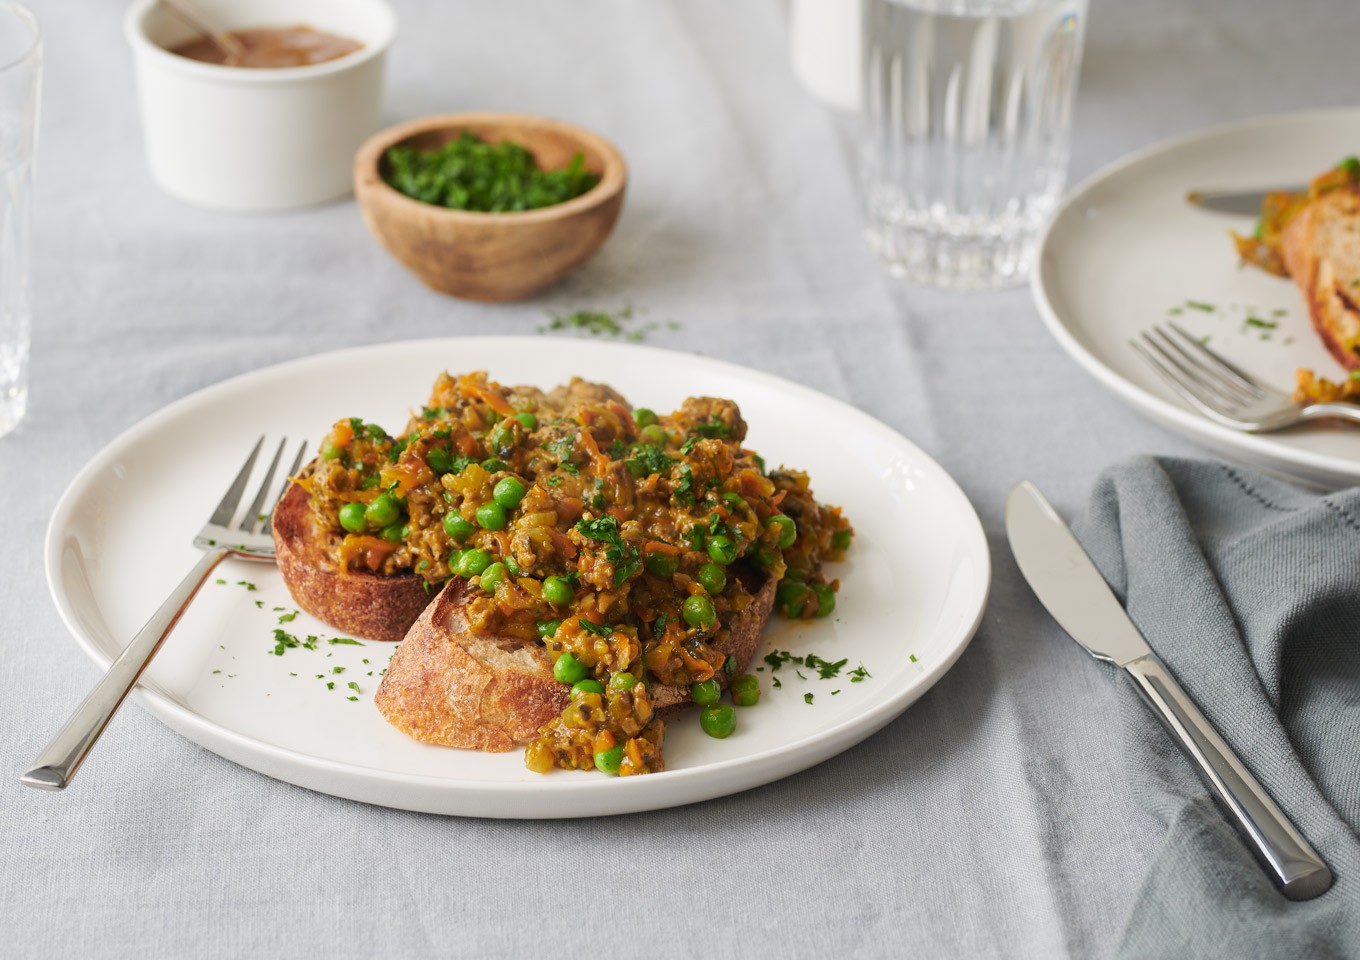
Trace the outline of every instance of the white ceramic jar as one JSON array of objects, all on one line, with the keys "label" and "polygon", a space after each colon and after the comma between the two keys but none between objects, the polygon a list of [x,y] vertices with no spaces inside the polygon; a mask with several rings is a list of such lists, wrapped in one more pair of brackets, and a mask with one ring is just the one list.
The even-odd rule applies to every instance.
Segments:
[{"label": "white ceramic jar", "polygon": [[354,152],[378,126],[384,56],[396,33],[396,17],[385,0],[194,0],[195,6],[228,30],[302,24],[360,42],[362,49],[335,60],[304,67],[249,69],[203,63],[170,53],[169,49],[193,39],[197,33],[156,0],[137,0],[125,17],[125,34],[133,51],[148,160],[154,179],[168,194],[200,206],[239,211],[271,211],[318,204],[346,195],[351,189]]}]

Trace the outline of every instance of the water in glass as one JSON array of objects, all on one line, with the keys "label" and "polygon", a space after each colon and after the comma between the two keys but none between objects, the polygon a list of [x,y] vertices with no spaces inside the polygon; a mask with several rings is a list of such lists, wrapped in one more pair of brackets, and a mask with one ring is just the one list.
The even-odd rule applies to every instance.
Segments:
[{"label": "water in glass", "polygon": [[15,3],[0,2],[0,437],[11,431],[23,417],[27,406],[28,384],[28,361],[31,323],[29,277],[29,213],[33,156],[36,134],[40,64],[40,41],[37,23],[27,10]]},{"label": "water in glass", "polygon": [[861,169],[870,243],[896,275],[925,285],[965,289],[996,288],[1023,282],[1030,268],[1036,239],[1061,194],[1067,169],[1071,107],[1080,61],[1087,0],[863,0],[863,131]]}]

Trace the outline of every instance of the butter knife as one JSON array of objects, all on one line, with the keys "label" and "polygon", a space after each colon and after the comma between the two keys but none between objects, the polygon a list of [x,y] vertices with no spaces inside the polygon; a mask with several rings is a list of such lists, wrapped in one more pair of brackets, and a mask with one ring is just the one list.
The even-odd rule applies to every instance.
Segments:
[{"label": "butter knife", "polygon": [[1185,198],[1187,203],[1215,212],[1232,215],[1256,217],[1260,215],[1263,202],[1267,193],[1283,192],[1296,193],[1307,193],[1309,187],[1296,185],[1269,190],[1231,191],[1198,190],[1188,192]]},{"label": "butter knife", "polygon": [[1201,774],[1270,876],[1289,900],[1307,900],[1324,893],[1334,880],[1328,867],[1226,744],[1149,647],[1069,528],[1033,484],[1025,480],[1012,489],[1006,501],[1005,522],[1008,538],[1018,566],[1037,597],[1062,628],[1096,658],[1120,666]]}]

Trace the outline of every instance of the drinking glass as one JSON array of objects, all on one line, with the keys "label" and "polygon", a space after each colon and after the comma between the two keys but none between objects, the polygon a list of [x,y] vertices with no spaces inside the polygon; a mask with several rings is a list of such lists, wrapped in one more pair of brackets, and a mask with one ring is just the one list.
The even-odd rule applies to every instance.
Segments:
[{"label": "drinking glass", "polygon": [[1087,0],[864,0],[862,24],[862,116],[861,171],[869,243],[896,276],[931,286],[962,289],[998,288],[1023,282],[1031,268],[1036,239],[1062,193],[1068,161],[1071,106],[1078,76]]},{"label": "drinking glass", "polygon": [[34,16],[20,4],[0,0],[0,438],[12,430],[22,418],[27,407],[30,325],[29,258],[29,214],[33,157],[36,139],[41,63],[41,35]]}]

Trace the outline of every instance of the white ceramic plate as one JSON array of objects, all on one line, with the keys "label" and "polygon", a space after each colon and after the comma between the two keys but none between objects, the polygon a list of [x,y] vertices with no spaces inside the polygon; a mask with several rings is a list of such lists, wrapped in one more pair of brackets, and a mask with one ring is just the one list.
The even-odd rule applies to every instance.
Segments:
[{"label": "white ceramic plate", "polygon": [[[280,627],[299,637],[320,635],[316,650],[297,648],[275,656],[273,632],[295,607],[273,566],[228,560],[202,592],[147,672],[138,695],[142,706],[183,735],[228,759],[282,780],[338,796],[410,810],[491,817],[538,818],[614,814],[680,805],[747,789],[807,768],[870,736],[922,695],[959,657],[978,625],[990,582],[989,553],[978,517],[950,477],[911,443],[861,412],[807,388],[728,363],[641,347],[539,338],[479,338],[402,342],[320,355],[231,379],[176,402],[126,432],[97,455],[62,496],[47,533],[46,568],[54,601],[83,649],[104,668],[197,558],[191,540],[261,431],[316,440],[340,417],[355,415],[399,430],[441,370],[485,369],[502,382],[553,386],[574,374],[611,383],[637,404],[670,410],[691,394],[736,398],[750,426],[748,442],[771,463],[808,469],[820,500],[843,505],[858,533],[848,559],[833,572],[843,580],[836,613],[826,621],[771,624],[767,646],[849,663],[838,679],[800,678],[786,665],[775,690],[765,669],[759,706],[740,710],[738,731],[722,742],[705,736],[692,716],[668,725],[665,773],[624,779],[579,772],[529,773],[520,753],[485,754],[420,744],[387,725],[370,702],[393,647],[378,643],[331,645],[332,630],[303,614]],[[856,684],[845,674],[862,664],[872,677]]]},{"label": "white ceramic plate", "polygon": [[[1360,150],[1360,109],[1348,108],[1274,116],[1228,125],[1152,147],[1115,164],[1088,180],[1060,209],[1043,240],[1031,290],[1045,322],[1060,344],[1097,380],[1150,417],[1224,455],[1330,487],[1360,482],[1360,429],[1325,423],[1275,434],[1249,435],[1214,424],[1190,409],[1130,349],[1127,341],[1149,326],[1171,318],[1197,336],[1210,336],[1209,345],[1280,389],[1293,390],[1296,368],[1308,367],[1334,380],[1346,375],[1316,338],[1300,295],[1291,282],[1239,264],[1228,230],[1250,233],[1255,219],[1214,214],[1188,205],[1183,198],[1190,189],[1250,190],[1303,183]],[[1215,307],[1212,313],[1186,305],[1191,302]],[[1249,317],[1277,326],[1272,329],[1247,321]]]}]

